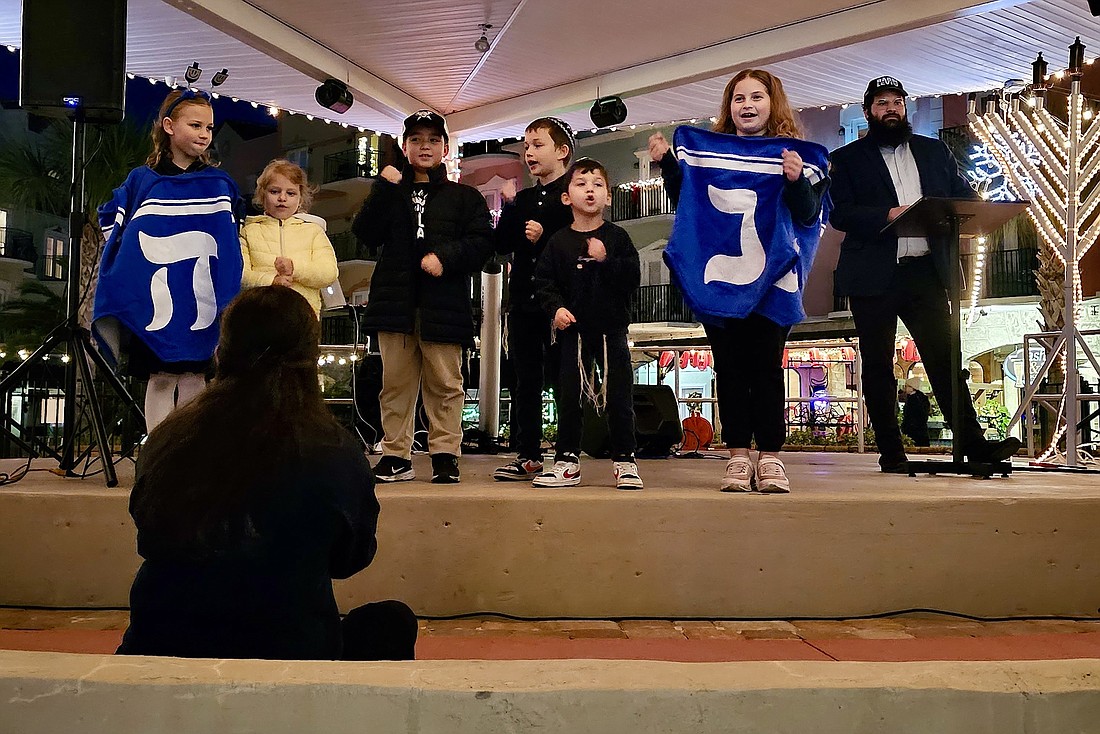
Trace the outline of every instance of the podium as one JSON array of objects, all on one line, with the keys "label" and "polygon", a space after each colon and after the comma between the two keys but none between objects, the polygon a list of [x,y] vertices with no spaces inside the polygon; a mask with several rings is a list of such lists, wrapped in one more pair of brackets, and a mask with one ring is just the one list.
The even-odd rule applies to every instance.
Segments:
[{"label": "podium", "polygon": [[[924,197],[911,205],[883,229],[881,233],[901,237],[927,237],[931,245],[934,238],[946,241],[948,249],[948,292],[951,316],[949,337],[951,348],[952,431],[957,437],[961,420],[961,396],[958,377],[962,371],[960,293],[962,278],[960,266],[960,237],[987,234],[1027,209],[1029,201],[992,202],[968,198]],[[961,441],[953,438],[952,461],[925,460],[908,462],[908,475],[914,478],[918,473],[939,474],[958,474],[988,478],[997,473],[1007,477],[1012,470],[1011,461],[991,462],[966,461]]]}]

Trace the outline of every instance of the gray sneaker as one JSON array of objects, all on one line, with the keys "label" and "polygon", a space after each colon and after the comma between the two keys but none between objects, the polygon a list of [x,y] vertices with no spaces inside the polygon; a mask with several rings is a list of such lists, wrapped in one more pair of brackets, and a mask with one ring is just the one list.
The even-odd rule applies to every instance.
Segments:
[{"label": "gray sneaker", "polygon": [[634,461],[617,461],[613,463],[617,489],[626,490],[638,490],[643,489],[643,483],[640,478],[637,465]]}]

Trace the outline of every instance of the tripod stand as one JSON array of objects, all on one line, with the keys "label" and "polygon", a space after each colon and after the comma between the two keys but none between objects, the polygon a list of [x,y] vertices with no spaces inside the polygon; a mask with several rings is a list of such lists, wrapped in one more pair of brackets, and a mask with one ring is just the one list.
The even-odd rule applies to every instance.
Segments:
[{"label": "tripod stand", "polygon": [[[77,463],[78,422],[77,418],[78,390],[78,371],[83,394],[89,405],[95,442],[98,447],[107,487],[115,487],[118,483],[101,405],[94,382],[90,359],[117,394],[144,426],[144,417],[133,398],[92,342],[90,332],[79,325],[81,242],[81,234],[84,222],[84,191],[86,123],[82,110],[78,108],[73,117],[73,158],[69,223],[69,238],[66,280],[66,318],[25,361],[0,382],[0,395],[8,393],[32,367],[42,361],[59,345],[64,345],[69,358],[65,371],[63,433],[59,469],[68,477],[78,476],[73,470]],[[12,436],[25,449],[35,453],[32,447]]]}]

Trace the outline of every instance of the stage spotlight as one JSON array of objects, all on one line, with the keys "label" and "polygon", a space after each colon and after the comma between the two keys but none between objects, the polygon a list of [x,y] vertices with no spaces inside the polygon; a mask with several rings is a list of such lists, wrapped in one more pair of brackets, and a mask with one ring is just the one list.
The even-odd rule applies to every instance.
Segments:
[{"label": "stage spotlight", "polygon": [[353,97],[346,84],[336,79],[327,79],[316,89],[315,98],[318,104],[341,114],[346,112],[353,105]]},{"label": "stage spotlight", "polygon": [[228,70],[224,67],[222,70],[214,74],[211,80],[212,86],[218,86],[225,82],[229,74]]},{"label": "stage spotlight", "polygon": [[202,70],[199,66],[197,61],[195,61],[185,70],[185,77],[189,85],[190,84],[194,84],[201,76]]},{"label": "stage spotlight", "polygon": [[590,111],[590,118],[597,127],[607,127],[620,124],[625,121],[627,114],[627,107],[621,98],[617,96],[609,96],[596,99]]},{"label": "stage spotlight", "polygon": [[474,47],[478,52],[483,53],[487,52],[490,48],[490,43],[487,37],[487,31],[493,27],[492,24],[484,23],[478,25],[482,31],[482,35],[474,43]]}]

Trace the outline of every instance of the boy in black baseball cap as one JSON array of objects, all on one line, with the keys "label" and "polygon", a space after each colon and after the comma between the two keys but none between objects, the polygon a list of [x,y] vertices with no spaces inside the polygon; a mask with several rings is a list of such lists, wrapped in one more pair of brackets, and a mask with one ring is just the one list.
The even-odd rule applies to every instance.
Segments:
[{"label": "boy in black baseball cap", "polygon": [[444,143],[449,144],[449,136],[445,119],[439,114],[429,110],[420,110],[410,115],[405,119],[403,125],[402,142],[403,144],[416,128],[422,128],[430,132],[434,132],[441,136]]},{"label": "boy in black baseball cap", "polygon": [[450,147],[445,118],[434,112],[421,109],[404,120],[401,147],[410,164],[392,180],[385,172],[374,184],[352,228],[363,246],[381,251],[372,278],[363,324],[368,330],[377,331],[383,367],[382,388],[379,397],[384,436],[382,443],[383,457],[374,468],[378,482],[396,482],[415,478],[411,457],[417,395],[422,393],[429,426],[428,444],[432,462],[432,483],[458,483],[463,391],[462,362],[463,348],[474,346],[474,330],[471,299],[471,274],[478,273],[492,251],[492,228],[486,201],[478,189],[449,180],[443,161]]}]

